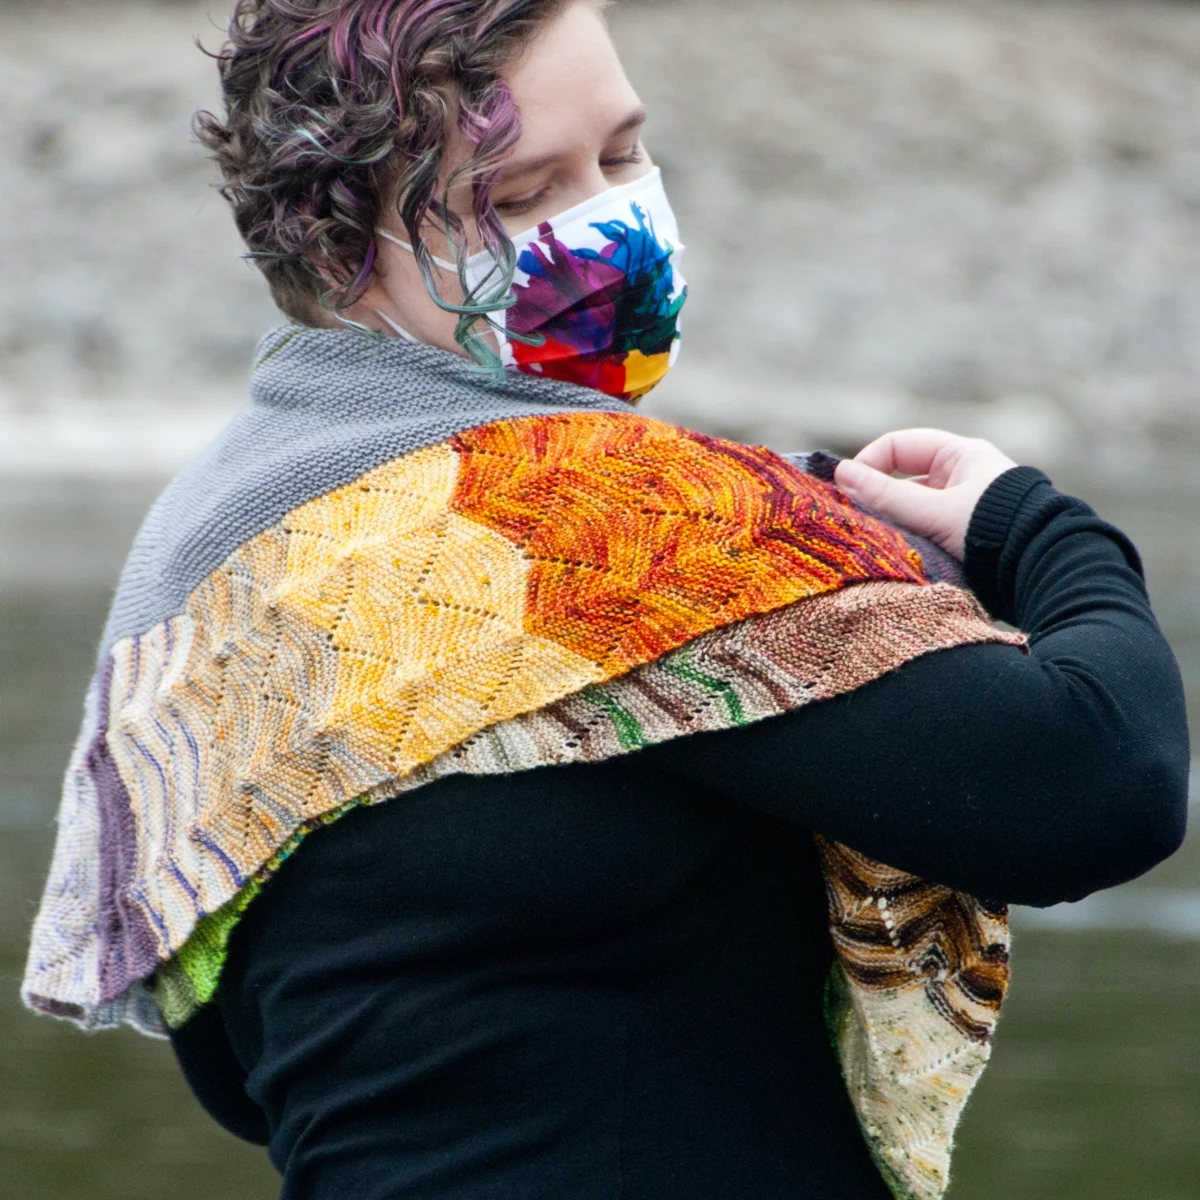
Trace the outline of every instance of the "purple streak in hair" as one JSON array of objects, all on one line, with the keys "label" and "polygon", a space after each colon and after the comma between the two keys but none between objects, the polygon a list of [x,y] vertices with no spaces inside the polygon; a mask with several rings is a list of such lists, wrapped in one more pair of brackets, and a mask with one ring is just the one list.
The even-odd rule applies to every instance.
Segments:
[{"label": "purple streak in hair", "polygon": [[[324,306],[342,310],[360,299],[375,264],[374,229],[394,207],[436,302],[460,317],[456,336],[479,361],[489,361],[484,341],[472,333],[476,322],[508,306],[512,246],[490,201],[499,162],[520,136],[520,119],[502,73],[510,58],[567,0],[236,0],[228,43],[220,55],[227,119],[203,114],[197,125],[201,139],[214,153],[227,183],[223,192],[234,208],[250,252],[268,276],[277,300],[290,314],[309,321],[309,301],[320,295]],[[473,158],[455,177],[471,182],[471,213],[482,243],[503,266],[497,278],[458,304],[440,296],[423,237],[430,225],[446,227],[464,257],[469,251],[464,220],[444,207],[445,117],[452,110]],[[332,276],[341,282],[330,290],[319,280]]]}]

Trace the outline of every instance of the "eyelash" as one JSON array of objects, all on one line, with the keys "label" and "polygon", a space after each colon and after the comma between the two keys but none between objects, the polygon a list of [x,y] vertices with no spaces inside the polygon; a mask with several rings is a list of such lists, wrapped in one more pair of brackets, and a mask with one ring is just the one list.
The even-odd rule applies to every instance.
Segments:
[{"label": "eyelash", "polygon": [[534,195],[523,200],[497,203],[493,206],[497,212],[508,215],[519,215],[533,210],[539,206],[547,196],[551,188],[547,186]]},{"label": "eyelash", "polygon": [[645,157],[644,147],[639,143],[626,155],[617,158],[600,160],[600,166],[607,167],[636,164],[643,161]]},{"label": "eyelash", "polygon": [[[540,205],[548,195],[550,189],[548,185],[534,195],[522,200],[498,203],[493,206],[498,212],[510,215],[519,215],[532,211]],[[628,154],[620,157],[600,160],[600,167],[611,168],[641,163],[645,157],[645,149],[639,144]]]}]

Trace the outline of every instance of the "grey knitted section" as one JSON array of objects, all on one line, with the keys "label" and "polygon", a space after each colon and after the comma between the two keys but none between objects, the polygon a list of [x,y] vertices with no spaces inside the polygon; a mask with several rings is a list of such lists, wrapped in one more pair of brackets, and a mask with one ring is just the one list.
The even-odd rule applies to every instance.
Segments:
[{"label": "grey knitted section", "polygon": [[498,420],[580,410],[631,411],[631,406],[594,390],[509,372],[499,377],[458,356],[434,347],[347,330],[319,330],[286,325],[264,336],[257,351],[249,405],[235,416],[211,446],[179,474],[150,509],[123,570],[102,641],[101,657],[122,637],[142,632],[182,610],[188,595],[241,544],[283,518],[289,511],[396,457],[440,442],[458,432]]}]

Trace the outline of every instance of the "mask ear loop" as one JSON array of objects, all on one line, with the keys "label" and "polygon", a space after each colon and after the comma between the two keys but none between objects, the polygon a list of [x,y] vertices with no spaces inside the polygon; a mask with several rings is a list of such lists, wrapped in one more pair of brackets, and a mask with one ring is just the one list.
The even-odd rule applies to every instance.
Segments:
[{"label": "mask ear loop", "polygon": [[376,308],[373,310],[379,318],[387,324],[395,333],[400,338],[410,343],[420,344],[420,340],[416,336],[394,321],[387,314]]},{"label": "mask ear loop", "polygon": [[[379,236],[403,249],[415,257],[415,251],[410,243],[382,228],[377,227],[375,233]],[[440,269],[446,272],[457,274],[457,266],[431,254],[431,261]]]},{"label": "mask ear loop", "polygon": [[[471,297],[485,287],[501,268],[499,263],[494,261],[486,277],[472,290],[465,278],[465,271],[460,266],[430,254],[429,260],[440,270],[455,277],[470,302]],[[377,235],[396,245],[415,257],[415,251],[411,243],[378,226],[375,231]],[[492,317],[490,313],[484,312],[477,314],[496,335],[510,336],[513,340],[526,341],[523,335],[508,335],[503,326]],[[443,231],[452,252],[457,252],[458,245],[447,222]],[[436,304],[445,311],[462,315],[461,307],[449,304],[433,297]],[[381,318],[399,332],[399,327],[383,313],[377,313]],[[400,335],[417,341],[406,331]],[[479,334],[474,334],[472,340],[479,341]],[[543,339],[539,339],[535,344],[540,344]],[[516,300],[510,299],[508,306]]]},{"label": "mask ear loop", "polygon": [[[488,312],[479,315],[491,330],[509,340],[536,347],[545,344],[545,335],[539,333],[525,334],[510,330]],[[446,273],[455,275],[466,293],[468,288],[459,267],[436,256],[430,255],[432,263]],[[384,229],[377,227],[375,231],[377,235],[396,245],[415,257],[415,251],[410,243]],[[414,342],[419,340],[399,326],[379,310],[375,310],[378,316],[392,327],[400,336]],[[475,290],[482,288],[500,268],[500,263],[494,262],[491,269]],[[447,226],[445,233],[453,250],[457,245]],[[505,307],[511,307],[517,301],[513,298]],[[452,307],[450,311],[458,311]]]}]

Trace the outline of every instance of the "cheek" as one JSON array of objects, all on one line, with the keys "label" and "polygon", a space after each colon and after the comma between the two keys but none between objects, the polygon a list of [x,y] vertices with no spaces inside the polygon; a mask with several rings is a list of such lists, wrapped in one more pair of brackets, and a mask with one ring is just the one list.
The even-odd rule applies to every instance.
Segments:
[{"label": "cheek", "polygon": [[[456,317],[438,307],[428,293],[416,262],[408,252],[395,247],[395,253],[386,255],[383,260],[384,272],[378,275],[362,301],[362,319],[373,326],[378,326],[376,311],[384,312],[420,341],[451,351],[460,350],[454,339]],[[438,272],[438,279],[444,298],[455,303],[462,295],[455,279],[444,272]]]},{"label": "cheek", "polygon": [[615,185],[630,183],[647,176],[654,171],[656,164],[648,152],[639,144],[640,153],[637,160],[608,171],[610,184]]}]

